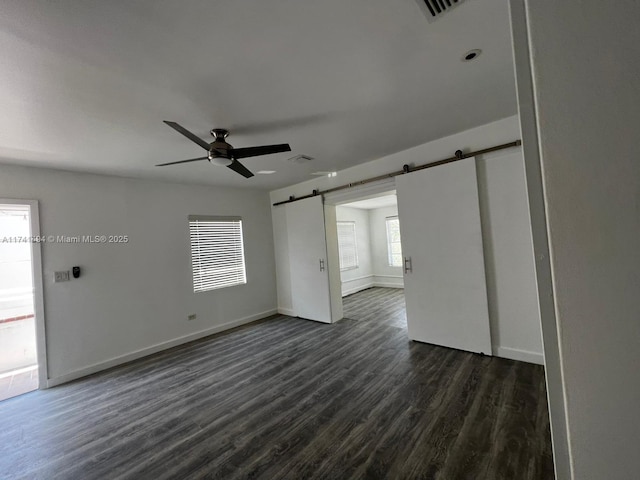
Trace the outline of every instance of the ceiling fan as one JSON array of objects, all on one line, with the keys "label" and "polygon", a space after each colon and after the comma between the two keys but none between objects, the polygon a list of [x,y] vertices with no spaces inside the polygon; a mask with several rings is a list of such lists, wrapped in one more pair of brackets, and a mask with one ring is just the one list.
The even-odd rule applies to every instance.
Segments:
[{"label": "ceiling fan", "polygon": [[226,166],[247,178],[252,177],[254,174],[238,161],[237,159],[291,151],[289,144],[281,144],[260,146],[243,148],[235,148],[224,140],[230,133],[224,129],[212,129],[211,133],[214,138],[213,143],[208,143],[175,122],[167,121],[163,122],[203,148],[208,151],[208,155],[204,157],[165,163],[156,165],[157,166],[164,166],[198,161],[207,160],[216,165]]}]

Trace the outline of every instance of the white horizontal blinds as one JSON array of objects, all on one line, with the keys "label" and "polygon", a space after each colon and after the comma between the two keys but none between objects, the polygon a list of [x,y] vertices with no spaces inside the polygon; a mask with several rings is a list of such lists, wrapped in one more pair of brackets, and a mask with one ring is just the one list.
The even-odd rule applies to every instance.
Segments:
[{"label": "white horizontal blinds", "polygon": [[402,254],[399,221],[398,216],[386,217],[387,244],[388,248],[388,265],[391,266],[402,267]]},{"label": "white horizontal blinds", "polygon": [[194,292],[199,292],[242,284],[246,284],[246,277],[242,230],[242,220],[238,217],[223,217],[189,216],[189,224]]},{"label": "white horizontal blinds", "polygon": [[339,254],[339,261],[341,270],[353,269],[358,267],[358,263],[356,239],[356,235],[355,222],[337,222]]}]

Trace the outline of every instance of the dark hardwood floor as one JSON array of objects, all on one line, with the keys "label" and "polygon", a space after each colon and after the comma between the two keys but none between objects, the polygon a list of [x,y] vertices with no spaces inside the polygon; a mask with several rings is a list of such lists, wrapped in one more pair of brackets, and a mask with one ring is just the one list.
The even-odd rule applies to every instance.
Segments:
[{"label": "dark hardwood floor", "polygon": [[343,298],[343,313],[345,318],[354,320],[381,323],[406,330],[407,326],[405,309],[404,290],[393,288],[370,288],[349,296]]},{"label": "dark hardwood floor", "polygon": [[345,298],[346,319],[331,326],[281,315],[195,342],[65,385],[0,402],[0,478],[82,479],[259,479],[353,479],[552,479],[553,473],[543,367],[482,356],[409,341],[404,326],[402,290],[373,289]]}]

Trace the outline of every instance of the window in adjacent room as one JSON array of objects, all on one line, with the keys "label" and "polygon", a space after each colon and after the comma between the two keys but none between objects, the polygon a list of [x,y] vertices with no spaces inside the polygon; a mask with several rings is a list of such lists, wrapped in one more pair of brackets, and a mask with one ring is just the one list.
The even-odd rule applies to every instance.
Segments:
[{"label": "window in adjacent room", "polygon": [[242,222],[241,217],[222,217],[189,215],[189,224],[194,292],[200,292],[238,285],[246,283],[246,276],[243,241]]},{"label": "window in adjacent room", "polygon": [[337,223],[340,270],[346,270],[358,268],[358,261],[356,239],[356,229],[355,222],[351,221],[339,221]]},{"label": "window in adjacent room", "polygon": [[386,217],[387,244],[388,250],[388,266],[401,267],[402,265],[402,257],[399,221],[398,216]]}]

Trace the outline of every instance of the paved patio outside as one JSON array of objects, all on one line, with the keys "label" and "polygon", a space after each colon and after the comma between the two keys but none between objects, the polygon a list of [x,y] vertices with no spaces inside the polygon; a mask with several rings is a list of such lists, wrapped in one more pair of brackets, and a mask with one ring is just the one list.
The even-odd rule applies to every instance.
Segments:
[{"label": "paved patio outside", "polygon": [[35,319],[33,317],[25,319],[0,323],[0,375],[16,370],[37,365],[37,360],[35,338]]},{"label": "paved patio outside", "polygon": [[22,369],[12,371],[4,374],[0,374],[0,401],[38,389],[38,374],[37,365],[33,365]]}]

